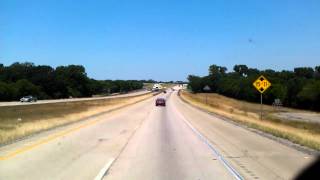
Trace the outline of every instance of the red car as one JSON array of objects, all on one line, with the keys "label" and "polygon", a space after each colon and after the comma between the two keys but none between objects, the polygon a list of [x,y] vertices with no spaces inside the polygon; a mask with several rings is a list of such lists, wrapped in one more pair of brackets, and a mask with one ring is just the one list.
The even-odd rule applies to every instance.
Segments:
[{"label": "red car", "polygon": [[166,102],[164,98],[157,98],[156,101],[155,105],[158,106],[166,106]]}]

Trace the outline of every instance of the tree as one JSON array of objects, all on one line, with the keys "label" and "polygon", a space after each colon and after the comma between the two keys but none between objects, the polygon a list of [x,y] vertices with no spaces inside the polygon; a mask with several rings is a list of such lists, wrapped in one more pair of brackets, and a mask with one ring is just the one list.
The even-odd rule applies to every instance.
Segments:
[{"label": "tree", "polygon": [[312,78],[314,74],[314,72],[313,68],[307,67],[301,67],[297,68],[294,68],[294,71],[295,75],[299,77]]},{"label": "tree", "polygon": [[201,77],[192,75],[190,75],[188,76],[189,86],[193,92],[198,93],[196,92],[201,92],[202,90],[202,81]]},{"label": "tree", "polygon": [[320,81],[313,80],[306,84],[303,88],[298,94],[298,102],[300,103],[299,106],[301,107],[310,106],[311,109],[320,111]]},{"label": "tree", "polygon": [[[211,76],[205,76],[201,78],[201,91],[204,92],[204,90],[202,89],[206,86],[209,86],[211,90],[210,91],[210,92],[214,92],[216,91],[216,87],[215,82],[212,78]],[[209,92],[207,91],[206,91],[205,92]]]},{"label": "tree", "polygon": [[320,73],[320,66],[316,66],[315,69],[316,72]]},{"label": "tree", "polygon": [[216,76],[220,76],[225,74],[227,70],[227,68],[225,67],[215,65],[211,65],[209,68],[209,75],[214,77]]},{"label": "tree", "polygon": [[4,81],[5,80],[4,76],[5,70],[5,68],[3,64],[0,64],[0,81]]},{"label": "tree", "polygon": [[316,79],[320,79],[320,66],[316,66],[315,69],[315,77]]},{"label": "tree", "polygon": [[247,66],[245,65],[235,65],[233,69],[233,70],[241,75],[241,76],[248,75],[248,70],[249,70]]},{"label": "tree", "polygon": [[28,79],[31,75],[31,71],[34,66],[34,64],[30,62],[26,62],[22,63],[17,62],[15,63],[14,63],[7,68],[5,74],[5,79],[9,82],[15,82],[21,79]]},{"label": "tree", "polygon": [[260,72],[258,69],[252,68],[248,68],[248,74],[247,72],[248,76],[256,76],[261,73]]},{"label": "tree", "polygon": [[2,101],[6,101],[14,99],[16,95],[16,92],[14,88],[12,88],[12,86],[10,84],[3,82],[0,81],[0,100]]},{"label": "tree", "polygon": [[282,103],[283,102],[284,102],[287,95],[287,89],[284,85],[276,83],[272,84],[272,85],[268,91],[266,91],[265,96],[266,102],[270,104],[274,102],[275,99],[280,99]]},{"label": "tree", "polygon": [[36,86],[29,81],[25,79],[20,79],[22,80],[18,80],[14,85],[14,89],[15,88],[17,92],[17,97],[15,98],[19,98],[20,97],[29,95],[38,96],[40,95],[40,88],[37,86]]},{"label": "tree", "polygon": [[307,109],[319,110],[320,103],[319,95],[320,91],[319,87],[320,79],[320,66],[316,66],[314,69],[309,67],[303,67],[295,68],[294,71],[276,71],[271,69],[267,69],[262,71],[253,68],[249,68],[245,65],[234,65],[234,72],[226,73],[226,68],[212,64],[209,68],[209,75],[202,77],[191,75],[188,77],[189,85],[193,92],[202,92],[202,88],[206,85],[211,86],[212,91],[229,97],[255,102],[260,102],[260,95],[252,85],[252,84],[262,73],[273,85],[264,94],[264,102],[271,105],[275,99],[281,99],[284,106]]},{"label": "tree", "polygon": [[56,68],[55,73],[55,77],[57,82],[64,85],[67,90],[67,94],[63,94],[65,95],[74,97],[78,97],[91,96],[90,92],[89,83],[89,79],[86,74],[85,69],[83,66],[79,65],[70,65],[68,66],[60,66]]},{"label": "tree", "polygon": [[294,78],[295,76],[294,72],[290,71],[286,71],[284,70],[279,73],[279,78],[284,81],[286,81]]},{"label": "tree", "polygon": [[[44,65],[36,66],[32,63],[28,62],[22,63],[16,62],[9,66],[0,65],[0,100],[17,100],[22,96],[31,94],[43,99],[56,98],[81,97],[88,97],[94,94],[106,94],[118,92],[125,92],[137,89],[141,89],[143,86],[143,81],[130,80],[126,81],[121,80],[117,81],[100,81],[92,79],[89,79],[83,66],[79,65],[60,66],[55,69],[49,66]],[[147,80],[151,82],[156,82],[152,80]]]}]

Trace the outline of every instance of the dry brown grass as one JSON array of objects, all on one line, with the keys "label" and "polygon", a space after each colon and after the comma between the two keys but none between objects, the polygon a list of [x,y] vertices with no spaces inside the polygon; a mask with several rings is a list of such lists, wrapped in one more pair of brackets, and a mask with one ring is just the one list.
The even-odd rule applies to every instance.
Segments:
[{"label": "dry brown grass", "polygon": [[100,100],[81,101],[75,102],[54,103],[46,104],[40,104],[21,106],[14,106],[0,107],[0,144],[6,143],[25,136],[41,131],[81,120],[97,114],[105,112],[138,102],[153,96],[152,94],[144,94],[146,95],[141,95],[130,97],[113,98]]},{"label": "dry brown grass", "polygon": [[[275,112],[276,110],[271,106],[264,105],[263,107],[265,114],[263,120],[259,120],[259,115],[260,105],[258,104],[245,102],[229,98],[216,94],[207,94],[208,99],[208,104],[205,103],[206,94],[193,94],[185,91],[181,92],[181,97],[188,102],[198,107],[207,111],[215,113],[223,116],[235,122],[240,123],[252,128],[258,129],[264,132],[272,134],[278,137],[284,138],[298,144],[312,148],[316,150],[320,150],[320,137],[319,124],[312,124],[304,122],[294,122],[282,121],[277,119],[269,118],[268,114]],[[295,111],[295,110],[287,108],[283,108],[282,111]]]}]

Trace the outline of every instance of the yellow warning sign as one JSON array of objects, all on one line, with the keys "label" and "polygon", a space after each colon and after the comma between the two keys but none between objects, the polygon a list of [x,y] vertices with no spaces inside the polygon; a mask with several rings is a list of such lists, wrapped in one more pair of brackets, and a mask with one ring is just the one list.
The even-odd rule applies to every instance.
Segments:
[{"label": "yellow warning sign", "polygon": [[253,85],[260,93],[264,93],[271,85],[271,84],[264,76],[260,76],[256,81],[254,81]]}]

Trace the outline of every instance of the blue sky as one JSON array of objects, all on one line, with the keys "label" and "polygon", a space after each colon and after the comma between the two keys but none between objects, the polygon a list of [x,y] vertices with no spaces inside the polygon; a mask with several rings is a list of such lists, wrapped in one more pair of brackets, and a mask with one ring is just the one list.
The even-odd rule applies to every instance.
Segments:
[{"label": "blue sky", "polygon": [[175,1],[171,0],[141,1],[103,0],[99,1],[81,0],[74,1],[70,0],[0,0],[0,63],[7,65],[17,61],[29,61],[39,64],[48,64],[55,67],[59,65],[78,64],[84,65],[89,76],[98,79],[143,79],[170,80],[185,80],[188,74],[206,75],[209,64],[215,64],[225,66],[231,71],[234,64],[246,64],[250,67],[262,69],[272,68],[277,70],[286,69],[291,70],[295,67],[302,66],[314,66],[320,64],[320,0],[270,0],[266,1],[256,0],[184,0]]}]

